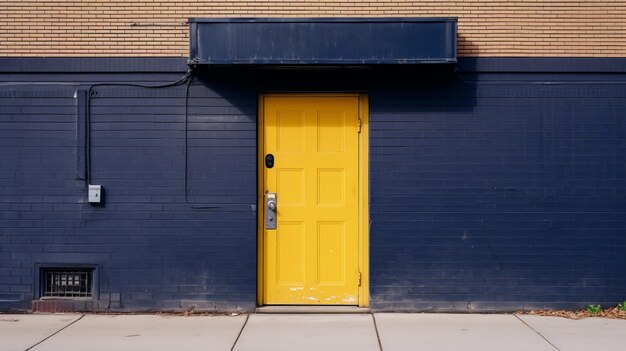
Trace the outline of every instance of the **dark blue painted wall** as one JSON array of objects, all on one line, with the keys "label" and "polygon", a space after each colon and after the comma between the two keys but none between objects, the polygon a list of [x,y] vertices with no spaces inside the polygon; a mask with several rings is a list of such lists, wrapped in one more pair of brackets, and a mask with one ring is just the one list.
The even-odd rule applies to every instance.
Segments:
[{"label": "dark blue painted wall", "polygon": [[190,100],[188,132],[188,200],[185,199],[185,115],[184,86],[152,90],[128,87],[97,87],[91,103],[92,183],[104,185],[104,206],[86,204],[86,180],[80,180],[85,161],[76,155],[84,154],[84,139],[77,138],[85,117],[79,97],[93,81],[127,81],[155,84],[178,79],[184,72],[174,74],[112,75],[10,75],[3,80],[84,81],[81,85],[13,85],[0,88],[0,308],[30,308],[30,301],[38,296],[34,288],[38,265],[98,264],[99,294],[95,309],[133,310],[158,309],[252,310],[256,300],[256,217],[252,207],[256,200],[256,92],[217,84],[215,88],[194,86]]},{"label": "dark blue painted wall", "polygon": [[371,158],[370,169],[372,304],[376,309],[511,310],[525,308],[571,308],[597,302],[607,307],[626,298],[626,75],[558,74],[464,74],[453,85],[402,90],[371,91]]},{"label": "dark blue painted wall", "polygon": [[[476,59],[460,61],[461,73],[416,71],[301,71],[203,71],[190,88],[187,159],[185,163],[185,86],[154,90],[128,87],[97,87],[91,103],[91,183],[104,185],[105,205],[98,207],[86,203],[84,141],[84,94],[91,83],[113,81],[157,84],[178,79],[186,67],[170,60],[91,65],[88,58],[71,73],[66,62],[50,60],[46,70],[37,64],[37,73],[28,73],[28,65],[10,61],[0,79],[0,309],[27,309],[37,296],[35,280],[38,265],[83,263],[98,264],[99,294],[93,309],[131,310],[164,309],[252,310],[256,299],[256,107],[259,91],[367,91],[370,96],[370,138],[371,295],[374,310],[475,310],[577,307],[590,303],[613,304],[626,298],[626,73],[621,62],[599,60],[578,65],[563,60],[564,73],[553,60]],[[185,200],[185,173],[188,196]]]}]

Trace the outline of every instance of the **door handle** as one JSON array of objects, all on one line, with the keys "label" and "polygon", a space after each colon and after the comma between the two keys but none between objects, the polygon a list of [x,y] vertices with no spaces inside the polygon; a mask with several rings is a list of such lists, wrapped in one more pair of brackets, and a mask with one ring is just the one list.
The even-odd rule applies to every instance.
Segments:
[{"label": "door handle", "polygon": [[266,209],[265,214],[266,212],[265,220],[266,218],[265,225],[266,229],[276,229],[277,225],[277,200],[276,193],[266,193]]}]

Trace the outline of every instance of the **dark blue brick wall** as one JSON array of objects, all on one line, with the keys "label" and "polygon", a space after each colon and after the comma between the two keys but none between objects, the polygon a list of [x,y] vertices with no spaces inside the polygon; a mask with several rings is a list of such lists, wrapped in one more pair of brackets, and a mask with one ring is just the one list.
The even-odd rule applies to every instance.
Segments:
[{"label": "dark blue brick wall", "polygon": [[27,309],[37,294],[35,281],[39,265],[92,264],[98,265],[99,291],[96,309],[129,310],[165,309],[248,310],[254,309],[256,297],[256,218],[253,206],[256,200],[256,92],[225,84],[202,84],[197,79],[190,90],[188,126],[187,187],[189,197],[185,198],[185,86],[153,90],[128,87],[96,87],[91,104],[91,183],[104,185],[105,201],[103,207],[86,204],[84,145],[84,95],[90,82],[125,81],[155,84],[178,79],[184,72],[174,74],[149,74],[128,76],[26,75],[10,78],[43,81],[85,81],[77,85],[31,84],[0,86],[0,308]]},{"label": "dark blue brick wall", "polygon": [[266,91],[367,91],[370,96],[370,134],[371,300],[375,310],[505,310],[546,307],[579,307],[589,303],[613,304],[626,298],[626,95],[625,70],[613,61],[571,62],[558,74],[558,60],[476,59],[461,61],[461,73],[388,71],[210,71],[201,73],[190,89],[186,163],[184,86],[154,90],[125,87],[97,87],[91,103],[91,182],[105,187],[104,206],[86,204],[84,141],[85,95],[90,84],[100,82],[161,83],[178,79],[186,69],[177,59],[90,64],[86,58],[77,70],[66,62],[46,61],[47,66],[8,65],[0,80],[0,309],[27,309],[36,294],[37,267],[48,264],[97,264],[100,288],[95,308],[117,310],[175,309],[252,310],[256,302],[256,114],[258,93]]},{"label": "dark blue brick wall", "polygon": [[428,85],[371,91],[370,159],[372,307],[381,310],[508,310],[527,308],[577,308],[593,302],[607,306],[626,299],[626,99],[626,75],[562,74],[464,74],[447,85]]}]

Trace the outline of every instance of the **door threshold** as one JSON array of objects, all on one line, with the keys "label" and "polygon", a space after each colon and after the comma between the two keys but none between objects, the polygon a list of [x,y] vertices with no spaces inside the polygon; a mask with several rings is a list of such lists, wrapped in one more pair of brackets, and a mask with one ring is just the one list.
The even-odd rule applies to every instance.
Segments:
[{"label": "door threshold", "polygon": [[370,309],[366,307],[348,306],[324,306],[310,305],[274,305],[270,306],[261,306],[256,308],[255,312],[261,314],[352,314],[371,313]]}]

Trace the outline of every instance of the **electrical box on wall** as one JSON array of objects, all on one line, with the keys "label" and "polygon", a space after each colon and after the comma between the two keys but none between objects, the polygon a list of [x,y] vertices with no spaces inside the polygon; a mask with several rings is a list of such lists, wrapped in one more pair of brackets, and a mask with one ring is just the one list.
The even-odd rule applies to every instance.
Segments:
[{"label": "electrical box on wall", "polygon": [[101,203],[102,193],[102,186],[100,185],[89,185],[88,190],[88,202],[91,203]]}]

